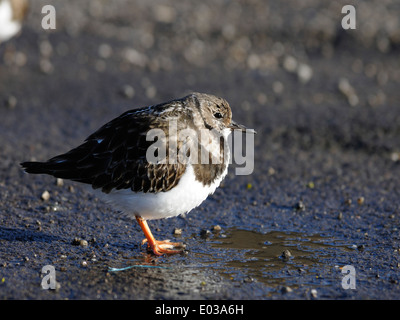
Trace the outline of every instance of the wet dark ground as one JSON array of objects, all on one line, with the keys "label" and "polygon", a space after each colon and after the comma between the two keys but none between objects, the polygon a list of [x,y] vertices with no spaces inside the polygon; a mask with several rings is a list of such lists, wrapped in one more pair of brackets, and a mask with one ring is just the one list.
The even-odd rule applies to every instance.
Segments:
[{"label": "wet dark ground", "polygon": [[[354,3],[357,11],[357,29],[345,31],[340,26],[342,5],[351,3],[338,1],[331,4],[311,0],[301,2],[233,1],[181,1],[178,7],[175,2],[115,1],[102,6],[103,1],[52,1],[58,13],[56,31],[41,30],[41,1],[33,2],[22,35],[0,45],[0,299],[400,299],[400,224],[400,117],[399,4],[368,1]],[[52,177],[26,175],[19,167],[19,162],[32,159],[44,160],[75,147],[94,130],[126,110],[183,96],[191,91],[206,92],[222,96],[230,102],[235,120],[257,130],[255,141],[255,167],[252,176],[235,176],[234,167],[216,193],[186,216],[149,222],[157,238],[168,238],[187,243],[187,254],[162,257],[149,256],[140,244],[143,235],[136,223],[121,215],[96,198],[82,185],[67,181],[58,186]],[[41,268],[51,264],[56,270],[57,290],[43,290]],[[352,265],[356,272],[356,288],[344,290],[341,267]],[[51,195],[47,201],[40,198],[45,190]],[[133,267],[122,271],[110,271],[110,268]],[[182,228],[182,235],[174,235],[174,228]],[[281,255],[287,249],[291,256]]]}]

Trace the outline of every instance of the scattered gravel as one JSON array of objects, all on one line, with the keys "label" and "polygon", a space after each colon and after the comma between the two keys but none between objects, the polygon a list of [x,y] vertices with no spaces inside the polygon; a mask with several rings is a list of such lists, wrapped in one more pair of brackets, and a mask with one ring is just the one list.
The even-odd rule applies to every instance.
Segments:
[{"label": "scattered gravel", "polygon": [[[399,129],[400,73],[398,62],[400,44],[399,7],[396,2],[371,0],[356,3],[357,30],[340,29],[341,9],[346,1],[221,1],[141,1],[72,1],[55,0],[51,2],[57,9],[57,30],[45,31],[40,27],[45,0],[30,1],[29,14],[21,34],[0,46],[0,110],[0,265],[1,299],[194,299],[302,299],[306,298],[343,299],[393,299],[400,296],[398,271],[400,146]],[[77,145],[102,124],[129,109],[173,99],[195,90],[221,95],[231,103],[234,120],[256,129],[254,173],[250,176],[235,176],[232,169],[223,184],[202,206],[183,217],[150,222],[157,239],[167,238],[173,228],[185,230],[182,241],[188,244],[188,255],[150,258],[140,244],[144,236],[132,220],[115,212],[81,185],[69,181],[62,183],[45,176],[27,176],[18,164],[27,160],[45,160]],[[264,234],[290,232],[293,237],[319,234],[324,239],[317,243],[310,241],[316,261],[324,261],[310,268],[302,265],[289,272],[287,268],[300,259],[295,246],[287,247],[295,258],[286,261],[279,260],[283,248],[273,251],[275,243],[252,242],[251,236],[241,239],[237,249],[231,242],[222,246],[219,242],[229,236],[229,231],[242,229]],[[247,253],[256,251],[265,246],[282,265],[268,268],[268,275],[249,276],[249,265],[269,262],[262,257],[248,258]],[[39,269],[48,264],[56,266],[59,289],[52,293],[40,289]],[[333,266],[354,265],[357,272],[357,290],[342,290],[340,269]],[[121,267],[132,264],[159,266],[167,268],[135,268],[114,274],[107,272],[109,266]],[[215,232],[218,224],[225,232]]]}]

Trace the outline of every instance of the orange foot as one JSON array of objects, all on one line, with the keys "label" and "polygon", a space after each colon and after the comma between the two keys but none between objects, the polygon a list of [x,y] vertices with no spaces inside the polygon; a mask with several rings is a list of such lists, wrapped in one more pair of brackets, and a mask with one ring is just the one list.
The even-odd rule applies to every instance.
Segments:
[{"label": "orange foot", "polygon": [[150,230],[147,223],[144,219],[140,217],[135,217],[138,222],[146,237],[147,238],[142,241],[142,245],[147,242],[148,251],[150,251],[159,256],[165,254],[170,254],[183,253],[185,246],[181,243],[175,243],[168,240],[160,241],[156,241]]},{"label": "orange foot", "polygon": [[147,242],[147,247],[148,251],[153,252],[154,254],[159,256],[165,254],[174,254],[181,253],[184,251],[185,245],[181,243],[170,242],[170,240],[166,240],[162,241],[154,240],[154,242],[152,243],[148,242],[148,239],[145,239],[142,241],[142,245]]}]

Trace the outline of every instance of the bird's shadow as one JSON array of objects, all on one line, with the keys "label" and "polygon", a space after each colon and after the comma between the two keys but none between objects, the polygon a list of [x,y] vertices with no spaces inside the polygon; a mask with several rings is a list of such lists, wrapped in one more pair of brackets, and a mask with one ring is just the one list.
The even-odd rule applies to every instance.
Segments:
[{"label": "bird's shadow", "polygon": [[[26,229],[19,228],[15,228],[0,226],[0,240],[8,241],[10,242],[14,241],[27,242],[36,242],[47,243],[58,242],[71,243],[70,239],[64,238],[66,237],[52,235],[38,231]],[[111,243],[112,246],[122,249],[131,249],[136,246],[131,243],[120,242]],[[107,243],[96,239],[96,245],[102,247]],[[136,245],[139,249],[141,245]]]},{"label": "bird's shadow", "polygon": [[0,226],[0,240],[11,241],[34,242],[41,242],[50,243],[56,241],[64,240],[57,236],[47,234],[39,231],[35,231],[27,229],[15,228]]}]

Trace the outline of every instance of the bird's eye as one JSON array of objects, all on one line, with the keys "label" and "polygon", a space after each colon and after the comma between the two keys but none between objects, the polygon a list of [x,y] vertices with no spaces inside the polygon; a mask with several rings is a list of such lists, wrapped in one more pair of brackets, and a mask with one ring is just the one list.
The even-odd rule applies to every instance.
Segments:
[{"label": "bird's eye", "polygon": [[214,117],[218,119],[219,119],[223,118],[222,114],[218,112],[216,112],[215,114],[214,112]]}]

